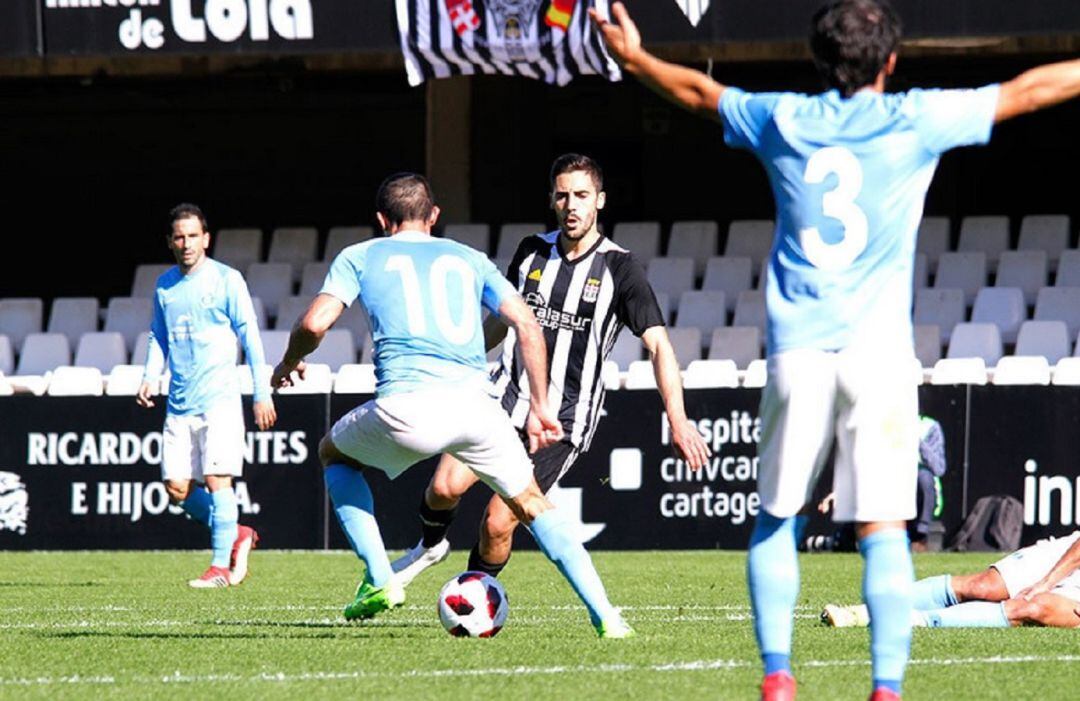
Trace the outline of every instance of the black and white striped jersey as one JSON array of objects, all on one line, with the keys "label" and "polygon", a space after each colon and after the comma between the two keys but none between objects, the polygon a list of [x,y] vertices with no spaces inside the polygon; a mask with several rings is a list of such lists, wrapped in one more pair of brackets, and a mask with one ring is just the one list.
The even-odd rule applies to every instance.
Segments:
[{"label": "black and white striped jersey", "polygon": [[[664,325],[664,318],[642,266],[629,252],[602,236],[586,254],[572,261],[565,258],[558,244],[559,235],[557,231],[526,237],[519,246],[510,265],[508,277],[517,287],[544,330],[550,374],[549,401],[557,408],[564,431],[574,445],[587,449],[596,428],[604,397],[601,368],[623,326],[639,337],[650,327]],[[517,428],[524,426],[529,411],[529,385],[517,349],[514,331],[509,329],[500,366],[493,372],[494,391]]]}]

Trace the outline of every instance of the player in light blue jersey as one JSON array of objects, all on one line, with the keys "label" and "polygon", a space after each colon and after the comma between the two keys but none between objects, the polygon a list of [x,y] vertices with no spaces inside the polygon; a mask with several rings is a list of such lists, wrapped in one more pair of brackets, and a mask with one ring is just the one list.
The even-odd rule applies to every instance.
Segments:
[{"label": "player in light blue jersey", "polygon": [[265,431],[277,421],[268,383],[256,370],[265,363],[254,310],[244,279],[237,271],[207,257],[210,237],[203,212],[193,204],[181,204],[170,211],[171,231],[165,239],[178,264],[159,276],[155,291],[150,338],[143,381],[136,398],[141,407],[154,407],[154,396],[167,360],[170,374],[165,425],[163,431],[162,473],[170,498],[193,519],[209,527],[213,553],[209,569],[188,584],[196,588],[216,588],[239,584],[248,573],[248,555],[259,539],[253,528],[238,525],[238,508],[232,480],[242,472],[245,430],[236,365],[236,343],[240,339],[254,378],[254,424]]},{"label": "player in light blue jersey", "polygon": [[895,71],[900,20],[885,0],[839,0],[822,7],[814,17],[810,49],[829,90],[817,95],[786,93],[755,94],[722,85],[699,71],[661,61],[642,48],[640,34],[621,2],[613,5],[615,24],[590,11],[610,50],[625,71],[676,104],[721,122],[727,144],[752,151],[765,167],[774,196],[777,224],[767,271],[768,381],[762,398],[759,485],[761,508],[749,548],[748,578],[757,636],[765,667],[762,696],[769,699],[794,699],[795,684],[790,665],[792,614],[798,590],[796,548],[799,512],[806,504],[834,437],[837,441],[835,519],[856,522],[865,568],[863,595],[870,612],[874,699],[897,699],[909,652],[912,568],[904,522],[914,515],[918,433],[911,313],[913,255],[924,197],[940,155],[951,148],[988,142],[993,123],[1070,99],[1080,93],[1080,60],[1035,68],[1011,81],[974,90],[914,90],[900,94],[885,93],[886,79]]},{"label": "player in light blue jersey", "polygon": [[292,385],[294,372],[304,374],[304,357],[315,349],[346,306],[359,299],[371,319],[377,383],[376,397],[340,419],[319,445],[325,480],[337,517],[355,553],[367,565],[364,578],[343,614],[348,620],[366,618],[404,603],[405,590],[393,575],[375,518],[372,494],[361,470],[370,465],[394,478],[420,460],[445,452],[459,459],[506,501],[516,517],[529,526],[542,551],[555,563],[584,603],[600,637],[620,638],[634,634],[608,600],[601,581],[567,517],[552,506],[537,486],[528,456],[506,413],[488,392],[481,305],[496,313],[516,331],[532,394],[526,431],[532,452],[562,439],[562,426],[549,407],[546,350],[542,330],[516,289],[483,254],[455,242],[430,236],[439,213],[426,179],[414,174],[398,174],[383,182],[376,197],[377,220],[389,236],[350,246],[334,259],[323,287],[294,328],[286,350],[270,381],[276,387]]}]

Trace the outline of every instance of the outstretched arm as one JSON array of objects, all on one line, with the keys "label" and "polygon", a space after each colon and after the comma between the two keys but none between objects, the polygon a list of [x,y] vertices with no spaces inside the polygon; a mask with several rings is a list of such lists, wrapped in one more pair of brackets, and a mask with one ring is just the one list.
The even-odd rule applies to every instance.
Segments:
[{"label": "outstretched arm", "polygon": [[1080,60],[1070,60],[1036,67],[1003,84],[1000,91],[995,116],[995,122],[1000,122],[1024,114],[1050,107],[1080,95]]},{"label": "outstretched arm", "polygon": [[609,51],[625,72],[635,76],[651,89],[670,101],[686,109],[719,120],[717,105],[725,86],[699,71],[663,61],[650,54],[642,47],[640,32],[621,2],[616,2],[611,9],[616,23],[610,22],[599,15],[595,9],[589,9],[591,19],[602,35]]}]

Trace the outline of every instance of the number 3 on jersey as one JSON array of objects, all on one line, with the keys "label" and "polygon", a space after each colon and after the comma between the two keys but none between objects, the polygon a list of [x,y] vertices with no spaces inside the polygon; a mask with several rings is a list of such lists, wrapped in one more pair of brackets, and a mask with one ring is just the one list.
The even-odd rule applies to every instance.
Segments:
[{"label": "number 3 on jersey", "polygon": [[823,195],[822,212],[826,216],[840,221],[843,228],[843,237],[837,243],[828,243],[822,237],[818,228],[813,226],[804,228],[799,232],[800,242],[807,259],[817,268],[829,271],[836,271],[848,267],[868,245],[868,219],[855,202],[863,183],[863,170],[858,160],[850,150],[842,147],[826,147],[815,152],[807,162],[803,180],[809,185],[822,184],[831,173],[837,176],[837,187]]},{"label": "number 3 on jersey", "polygon": [[[426,287],[437,329],[447,341],[456,345],[464,345],[473,338],[476,328],[475,300],[473,291],[475,278],[473,270],[463,259],[450,255],[441,255],[432,262]],[[425,336],[428,330],[425,309],[424,292],[413,259],[406,255],[394,255],[387,258],[384,271],[398,273],[401,278],[409,332],[415,336]],[[460,302],[458,307],[462,319],[455,321],[451,314],[449,277],[452,273],[459,278]]]}]

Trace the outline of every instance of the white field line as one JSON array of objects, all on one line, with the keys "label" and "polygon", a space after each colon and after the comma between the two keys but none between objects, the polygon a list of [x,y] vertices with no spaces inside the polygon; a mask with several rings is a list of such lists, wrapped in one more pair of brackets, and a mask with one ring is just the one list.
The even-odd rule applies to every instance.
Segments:
[{"label": "white field line", "polygon": [[[473,669],[409,670],[400,672],[332,671],[318,671],[295,673],[262,673],[251,675],[229,674],[186,674],[179,671],[163,676],[136,675],[126,679],[111,675],[84,676],[77,675],[0,678],[0,686],[97,685],[243,682],[250,683],[283,683],[345,681],[372,679],[407,679],[570,674],[620,674],[630,672],[687,672],[720,671],[757,667],[759,663],[740,660],[699,660],[647,665],[621,664]],[[1079,663],[1079,655],[1032,656],[1007,656],[913,659],[909,664],[921,666],[970,666],[1042,663]],[[796,668],[861,667],[870,665],[868,659],[854,660],[811,660],[796,664]]]}]

